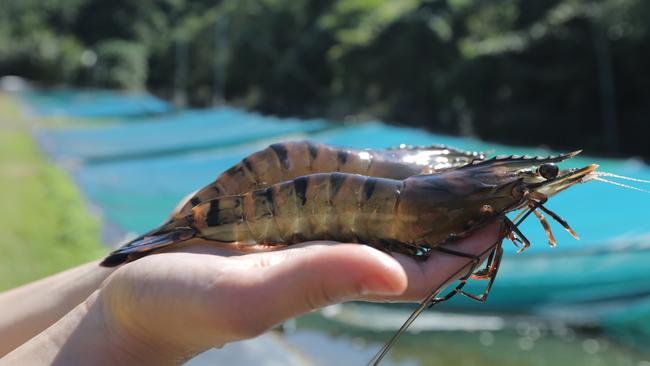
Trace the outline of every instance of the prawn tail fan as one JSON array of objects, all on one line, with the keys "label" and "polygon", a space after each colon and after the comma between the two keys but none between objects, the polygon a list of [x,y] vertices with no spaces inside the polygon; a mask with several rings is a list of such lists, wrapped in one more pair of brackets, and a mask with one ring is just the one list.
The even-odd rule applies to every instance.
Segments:
[{"label": "prawn tail fan", "polygon": [[165,231],[161,230],[143,235],[131,241],[108,255],[99,265],[106,267],[114,267],[151,254],[164,247],[193,238],[196,234],[196,230],[192,228],[176,228],[170,231]]}]

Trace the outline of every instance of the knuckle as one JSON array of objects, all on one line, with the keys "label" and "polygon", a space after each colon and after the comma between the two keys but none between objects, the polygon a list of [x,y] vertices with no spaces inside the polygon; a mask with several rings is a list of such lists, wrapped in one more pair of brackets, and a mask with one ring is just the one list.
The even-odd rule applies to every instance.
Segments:
[{"label": "knuckle", "polygon": [[321,285],[313,288],[313,290],[306,292],[305,300],[308,308],[312,310],[320,308],[324,306],[338,302],[338,298],[332,294],[332,291],[328,290],[326,286]]}]

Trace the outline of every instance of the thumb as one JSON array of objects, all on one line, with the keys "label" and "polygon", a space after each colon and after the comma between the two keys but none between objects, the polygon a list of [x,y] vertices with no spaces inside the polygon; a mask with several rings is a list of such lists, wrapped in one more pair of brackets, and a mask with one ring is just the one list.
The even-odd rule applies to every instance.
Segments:
[{"label": "thumb", "polygon": [[268,266],[263,272],[264,279],[259,289],[258,301],[264,301],[265,317],[275,324],[284,320],[321,307],[339,302],[371,296],[376,297],[402,294],[407,286],[407,278],[404,269],[393,257],[368,246],[356,244],[338,244],[336,245],[315,245],[264,254],[273,257],[262,259]]}]

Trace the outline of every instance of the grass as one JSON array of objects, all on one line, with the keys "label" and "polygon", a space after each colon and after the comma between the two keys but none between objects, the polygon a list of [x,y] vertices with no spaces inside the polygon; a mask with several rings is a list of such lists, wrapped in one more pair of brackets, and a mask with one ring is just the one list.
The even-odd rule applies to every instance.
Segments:
[{"label": "grass", "polygon": [[21,114],[17,101],[9,95],[0,93],[0,291],[26,283],[99,257],[108,250],[101,245],[99,221],[88,212],[81,194],[69,176],[43,156],[31,137],[25,119]]}]

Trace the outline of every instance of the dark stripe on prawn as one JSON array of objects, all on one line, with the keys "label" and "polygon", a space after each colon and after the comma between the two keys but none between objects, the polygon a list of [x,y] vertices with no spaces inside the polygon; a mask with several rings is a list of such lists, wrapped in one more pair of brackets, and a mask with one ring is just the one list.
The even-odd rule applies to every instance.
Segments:
[{"label": "dark stripe on prawn", "polygon": [[340,167],[346,164],[347,161],[349,156],[349,152],[344,150],[338,150],[337,153],[337,158],[339,169],[337,170],[340,170]]},{"label": "dark stripe on prawn", "polygon": [[210,207],[206,215],[206,224],[209,226],[216,226],[220,224],[219,215],[220,210],[219,205],[219,200],[212,200],[214,201],[210,202]]},{"label": "dark stripe on prawn", "polygon": [[319,153],[319,147],[311,142],[308,141],[306,144],[312,161],[316,159]]},{"label": "dark stripe on prawn", "polygon": [[206,215],[206,224],[209,226],[217,226],[221,225],[234,223],[242,220],[242,218],[237,215],[232,214],[232,210],[240,207],[242,198],[240,197],[233,197],[234,206],[228,208],[222,209],[221,205],[222,201],[218,199],[210,201],[210,207]]},{"label": "dark stripe on prawn", "polygon": [[348,174],[338,173],[332,173],[330,176],[330,190],[329,192],[330,202],[334,200],[340,190],[346,179],[347,175]]},{"label": "dark stripe on prawn", "polygon": [[276,143],[269,146],[274,152],[276,155],[281,164],[284,169],[289,169],[290,161],[289,163],[288,156],[288,152],[286,147],[285,144],[280,143]]},{"label": "dark stripe on prawn", "polygon": [[368,177],[365,181],[363,185],[363,193],[366,200],[369,200],[372,196],[374,192],[378,179],[379,178],[372,177]]},{"label": "dark stripe on prawn", "polygon": [[293,181],[294,186],[294,190],[296,195],[300,200],[301,201],[301,205],[305,205],[307,199],[306,195],[308,183],[309,181],[309,177],[305,176],[297,178]]}]

